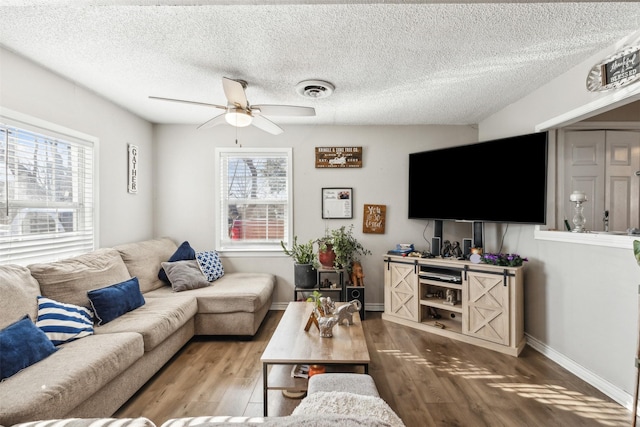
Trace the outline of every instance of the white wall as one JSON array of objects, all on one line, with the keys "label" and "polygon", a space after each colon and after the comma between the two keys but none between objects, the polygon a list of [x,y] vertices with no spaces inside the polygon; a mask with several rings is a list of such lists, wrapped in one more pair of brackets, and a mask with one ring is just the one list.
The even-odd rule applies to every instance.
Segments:
[{"label": "white wall", "polygon": [[[153,149],[151,124],[89,91],[7,50],[0,48],[0,106],[42,120],[99,138],[99,211],[100,223],[99,246],[106,247],[121,243],[151,238],[153,214]],[[127,143],[139,145],[139,193],[134,195],[127,193]]]},{"label": "white wall", "polygon": [[[456,145],[477,141],[477,134],[474,128],[466,126],[283,126],[285,133],[275,137],[252,127],[238,130],[238,142],[244,147],[293,147],[294,233],[302,242],[324,236],[325,226],[333,228],[354,223],[354,234],[373,255],[363,258],[363,265],[366,276],[366,303],[372,308],[383,308],[383,271],[382,256],[398,243],[412,242],[420,249],[427,248],[422,236],[427,221],[407,220],[407,179],[408,153],[438,147]],[[214,193],[217,182],[214,165],[214,148],[235,146],[236,133],[234,128],[223,126],[205,130],[195,130],[196,126],[172,125],[157,125],[155,129],[157,176],[156,235],[165,235],[179,241],[188,240],[196,250],[212,249],[214,245]],[[281,254],[270,257],[234,257],[227,255],[222,263],[231,271],[270,271],[278,275],[278,284],[274,300],[281,308],[293,299],[293,261]],[[358,169],[315,169],[315,146],[363,146],[363,167]],[[353,186],[354,202],[354,216],[352,220],[323,220],[321,214],[321,187]],[[363,208],[364,204],[387,204],[386,229],[385,234],[362,234]],[[425,170],[424,185],[428,187],[440,172],[436,170]],[[432,224],[426,233],[429,240],[434,232]],[[470,225],[469,231],[464,237],[470,237]]]},{"label": "white wall", "polygon": [[[558,242],[534,240],[534,226],[519,227],[518,232],[508,231],[504,245],[517,248],[531,260],[527,266],[525,282],[525,330],[540,349],[577,373],[623,404],[630,405],[635,373],[634,363],[638,338],[638,287],[640,270],[636,264],[630,242],[627,249]],[[597,105],[604,98],[616,98],[616,91],[593,93],[586,90],[585,82],[591,66],[617,51],[624,41],[588,59],[557,79],[480,123],[479,134],[481,140],[534,131],[537,125],[570,111],[577,111],[588,105]],[[636,89],[640,83],[634,83]]]}]

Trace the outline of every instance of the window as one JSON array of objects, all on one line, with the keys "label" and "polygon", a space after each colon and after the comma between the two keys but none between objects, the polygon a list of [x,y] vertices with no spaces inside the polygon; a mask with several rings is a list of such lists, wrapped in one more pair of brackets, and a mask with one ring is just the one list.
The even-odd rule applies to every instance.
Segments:
[{"label": "window", "polygon": [[94,228],[93,179],[93,142],[76,139],[70,136],[59,135],[53,130],[45,130],[41,133],[0,122],[0,263],[15,263],[24,265],[35,262],[48,261],[92,251],[95,246]]},{"label": "window", "polygon": [[220,250],[281,250],[280,241],[289,242],[291,213],[291,149],[258,149],[234,148],[226,149],[218,148],[216,152],[216,164],[218,168],[219,183],[216,198],[217,225],[216,230],[216,247]]}]

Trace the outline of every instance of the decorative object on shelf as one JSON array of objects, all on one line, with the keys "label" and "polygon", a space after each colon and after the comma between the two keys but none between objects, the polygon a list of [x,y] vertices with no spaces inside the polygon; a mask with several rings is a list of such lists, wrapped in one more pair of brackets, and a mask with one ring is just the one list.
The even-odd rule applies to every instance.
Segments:
[{"label": "decorative object on shelf", "polygon": [[333,244],[328,242],[332,241],[329,238],[318,239],[319,248],[318,253],[318,260],[320,264],[323,268],[330,269],[334,268],[335,258],[336,260],[336,254],[333,248]]},{"label": "decorative object on shelf", "polygon": [[449,240],[445,240],[442,246],[440,255],[444,258],[451,257],[451,243]]},{"label": "decorative object on shelf", "polygon": [[385,234],[386,205],[380,205],[364,204],[363,227],[363,233],[381,234]]},{"label": "decorative object on shelf", "polygon": [[483,251],[482,248],[476,247],[471,247],[470,252],[469,261],[476,264],[481,262],[482,260],[482,255]]},{"label": "decorative object on shelf", "polygon": [[454,241],[451,245],[451,256],[455,257],[456,258],[461,258],[463,255],[461,247],[460,249],[460,244],[458,241]]},{"label": "decorative object on shelf", "polygon": [[455,306],[458,303],[457,298],[456,291],[452,289],[447,289],[446,292],[446,297],[444,302],[443,303],[447,305]]},{"label": "decorative object on shelf", "polygon": [[291,249],[288,249],[283,241],[279,241],[285,254],[291,257],[294,261],[294,276],[295,286],[299,288],[308,289],[314,288],[316,285],[317,274],[315,266],[317,262],[314,250],[314,244],[313,240],[310,240],[306,243],[297,243],[297,236],[294,236]]},{"label": "decorative object on shelf", "polygon": [[315,365],[315,364],[309,366],[308,376],[309,378],[317,374],[322,374],[326,372],[326,367],[322,365]]},{"label": "decorative object on shelf", "polygon": [[587,200],[586,194],[584,192],[576,190],[570,196],[570,201],[575,203],[574,212],[574,216],[572,220],[575,228],[571,231],[578,233],[585,232],[584,226],[586,222],[586,219],[583,214],[584,207],[583,205]]},{"label": "decorative object on shelf", "polygon": [[526,258],[522,258],[519,254],[503,253],[488,253],[481,256],[482,263],[501,266],[517,267],[522,265],[529,260]]},{"label": "decorative object on shelf", "polygon": [[315,147],[315,168],[362,168],[362,147]]},{"label": "decorative object on shelf", "polygon": [[353,189],[351,188],[341,187],[343,188],[322,188],[322,219],[349,219],[353,218]]},{"label": "decorative object on shelf", "polygon": [[338,324],[343,324],[343,321],[346,320],[348,325],[353,325],[353,314],[361,310],[362,306],[361,302],[356,299],[351,301],[347,304],[341,306],[336,310],[335,315]]},{"label": "decorative object on shelf", "polygon": [[336,254],[332,264],[329,268],[333,268],[337,270],[344,269],[351,275],[352,262],[359,261],[359,256],[371,255],[371,251],[365,248],[353,235],[353,223],[349,227],[345,226],[335,229],[326,232],[325,236],[317,240],[319,246],[318,257],[322,265],[326,266],[323,260],[323,252],[328,251],[330,249]]},{"label": "decorative object on shelf", "polygon": [[364,286],[364,281],[365,275],[361,263],[358,261],[353,261],[351,267],[351,286]]}]

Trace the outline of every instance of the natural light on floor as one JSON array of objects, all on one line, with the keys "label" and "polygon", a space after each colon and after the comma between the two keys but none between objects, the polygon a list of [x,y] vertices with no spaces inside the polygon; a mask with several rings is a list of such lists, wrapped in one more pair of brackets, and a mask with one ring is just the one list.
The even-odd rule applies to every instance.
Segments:
[{"label": "natural light on floor", "polygon": [[[484,367],[475,365],[467,360],[463,361],[456,357],[451,358],[439,352],[433,355],[433,360],[427,357],[390,349],[377,351],[404,361],[421,365],[442,372],[467,379],[486,380],[489,387],[496,388],[509,393],[516,393],[520,398],[532,399],[542,404],[551,405],[561,410],[569,411],[579,416],[596,421],[604,426],[627,426],[630,418],[629,412],[618,404],[584,394],[556,384],[533,383],[522,382],[528,378],[522,375],[505,375],[497,374]],[[425,349],[426,353],[431,353],[431,349]],[[497,380],[503,380],[500,382],[493,382]]]}]

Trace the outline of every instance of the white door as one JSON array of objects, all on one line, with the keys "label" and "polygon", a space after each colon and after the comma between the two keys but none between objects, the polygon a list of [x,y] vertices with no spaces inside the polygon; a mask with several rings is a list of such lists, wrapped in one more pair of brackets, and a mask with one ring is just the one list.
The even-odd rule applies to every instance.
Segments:
[{"label": "white door", "polygon": [[567,200],[572,191],[579,190],[585,192],[588,200],[584,205],[584,215],[586,219],[585,230],[603,231],[605,227],[605,212],[608,212],[608,231],[625,231],[629,228],[640,228],[640,176],[636,175],[640,168],[640,131],[606,130],[566,131],[564,146],[565,161],[564,206],[564,214],[573,229],[572,219],[574,214],[574,204]]}]

